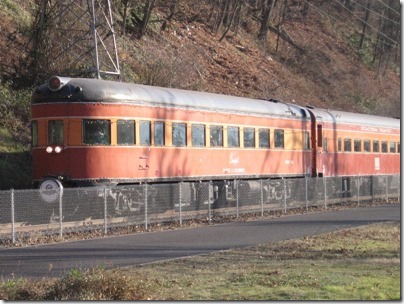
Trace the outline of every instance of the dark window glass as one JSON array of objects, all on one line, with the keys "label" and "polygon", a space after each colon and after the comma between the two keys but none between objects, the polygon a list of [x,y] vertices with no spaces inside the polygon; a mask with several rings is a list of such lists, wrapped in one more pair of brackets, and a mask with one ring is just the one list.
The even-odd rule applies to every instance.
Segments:
[{"label": "dark window glass", "polygon": [[164,122],[155,122],[154,125],[154,145],[157,146],[164,146],[165,144],[165,126]]},{"label": "dark window glass", "polygon": [[186,141],[187,137],[186,134],[186,124],[184,123],[173,123],[172,128],[172,134],[173,146],[186,146]]},{"label": "dark window glass", "polygon": [[32,121],[31,126],[31,142],[32,146],[37,146],[38,144],[38,122],[36,121]]},{"label": "dark window glass", "polygon": [[251,148],[255,147],[255,129],[253,128],[244,128],[243,132],[244,136],[244,147],[247,148]]},{"label": "dark window glass", "polygon": [[110,120],[83,120],[83,143],[90,145],[111,145],[111,128],[111,124]]},{"label": "dark window glass", "polygon": [[378,153],[380,152],[380,145],[379,141],[373,141],[373,152]]},{"label": "dark window glass", "polygon": [[284,148],[284,130],[280,129],[278,129],[274,131],[275,143],[275,148]]},{"label": "dark window glass", "polygon": [[210,126],[210,146],[213,147],[218,147],[216,146],[222,147],[223,145],[223,127],[221,126]]},{"label": "dark window glass", "polygon": [[237,127],[230,126],[227,128],[228,138],[228,147],[238,147],[240,146],[239,133],[239,128]]},{"label": "dark window glass", "polygon": [[318,139],[317,144],[318,142],[318,147],[322,147],[323,141],[322,125],[317,125]]},{"label": "dark window glass", "polygon": [[341,138],[338,138],[337,144],[338,146],[338,152],[341,152],[342,150],[342,142]]},{"label": "dark window glass", "polygon": [[48,144],[53,145],[59,145],[63,144],[63,138],[64,128],[63,121],[61,120],[50,120],[48,123]]},{"label": "dark window glass", "polygon": [[382,153],[387,153],[388,151],[388,145],[387,141],[382,141]]},{"label": "dark window glass", "polygon": [[357,152],[361,152],[361,140],[359,139],[355,139],[354,142],[354,151]]},{"label": "dark window glass", "polygon": [[134,145],[135,143],[135,122],[130,120],[118,120],[117,123],[117,144],[120,145]]},{"label": "dark window glass", "polygon": [[344,139],[344,151],[347,152],[351,152],[352,150],[352,144],[351,139]]},{"label": "dark window glass", "polygon": [[371,148],[370,140],[364,140],[364,151],[366,152],[370,152],[370,146]]},{"label": "dark window glass", "polygon": [[400,144],[400,142],[397,142],[397,153],[401,153]]},{"label": "dark window glass", "polygon": [[303,146],[305,150],[309,150],[310,148],[310,133],[306,131],[304,133],[304,143],[303,145],[305,146]]},{"label": "dark window glass", "polygon": [[394,142],[390,142],[390,153],[396,153],[396,143]]},{"label": "dark window glass", "polygon": [[193,124],[192,127],[191,131],[192,135],[192,146],[197,147],[201,147],[205,146],[205,125],[199,124]]},{"label": "dark window glass", "polygon": [[151,144],[151,122],[149,121],[140,121],[140,145],[145,146],[150,146]]},{"label": "dark window glass", "polygon": [[262,148],[269,148],[270,146],[270,140],[269,129],[259,129],[259,147]]}]

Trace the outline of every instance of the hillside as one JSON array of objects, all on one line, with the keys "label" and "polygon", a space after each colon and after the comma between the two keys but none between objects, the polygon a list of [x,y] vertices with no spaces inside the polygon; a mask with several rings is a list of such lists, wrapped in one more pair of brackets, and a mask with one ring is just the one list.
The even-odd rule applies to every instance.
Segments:
[{"label": "hillside", "polygon": [[[137,6],[130,1],[112,0],[122,76],[124,81],[259,98],[273,98],[302,105],[310,104],[318,107],[389,116],[400,116],[400,54],[399,50],[400,34],[399,16],[400,6],[397,1],[385,0],[367,7],[367,0],[349,1],[262,0],[235,1],[221,0],[172,0],[168,1],[148,0],[137,1]],[[29,97],[34,85],[44,82],[52,72],[45,66],[38,72],[33,73],[33,34],[36,30],[33,26],[40,11],[37,3],[42,1],[4,0],[0,2],[0,111],[0,139],[3,143],[0,152],[20,151],[29,145]],[[271,2],[273,9],[268,22],[269,29],[264,39],[259,39],[262,11]],[[135,22],[150,2],[154,4],[144,34],[139,36],[139,25]],[[67,75],[60,62],[52,62],[48,64],[58,67],[61,75]],[[228,4],[226,18],[218,19],[224,4]],[[362,47],[357,47],[366,23],[367,27]],[[123,12],[125,3],[129,5],[125,20]],[[0,169],[4,158],[0,157]],[[13,150],[13,144],[20,147]],[[385,41],[381,49],[379,43]],[[233,16],[230,9],[234,6]]]}]

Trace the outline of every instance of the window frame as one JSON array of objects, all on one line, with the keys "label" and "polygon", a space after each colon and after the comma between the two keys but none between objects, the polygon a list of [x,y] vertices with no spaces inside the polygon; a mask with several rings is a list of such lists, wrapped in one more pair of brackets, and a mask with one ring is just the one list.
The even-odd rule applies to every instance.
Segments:
[{"label": "window frame", "polygon": [[[210,125],[209,130],[210,128],[210,147],[217,147],[219,148],[224,146],[223,133],[223,126],[221,125]],[[217,140],[216,144],[214,144],[214,140]],[[217,136],[217,138],[213,138],[213,136]]]},{"label": "window frame", "polygon": [[[128,146],[135,145],[136,143],[136,121],[134,120],[118,119],[116,123],[117,125],[117,145],[122,146]],[[124,126],[122,125],[128,125],[124,127],[128,128],[126,130],[120,130],[120,126]],[[121,134],[122,132],[129,131],[131,130],[131,133],[129,134],[126,133],[123,137]],[[125,140],[125,141],[122,139],[134,139],[132,140]],[[125,137],[127,138],[122,138]]]},{"label": "window frame", "polygon": [[[111,144],[111,120],[107,119],[83,119],[82,124],[82,141],[83,145],[94,146],[110,146]],[[103,139],[108,139],[104,142],[101,142],[100,140],[89,142],[84,141],[90,138],[86,138],[87,136],[87,132],[86,125],[87,127],[95,123],[89,123],[91,122],[103,122],[102,126],[105,128],[103,129],[108,131],[106,132],[108,137],[105,136],[105,131],[102,135],[106,138]],[[106,130],[105,126],[107,126]],[[90,133],[88,136],[91,135]],[[94,133],[93,136],[95,136]]]},{"label": "window frame", "polygon": [[[187,146],[187,125],[186,123],[178,122],[174,122],[176,123],[172,123],[172,146],[177,147],[183,147]],[[174,133],[178,130],[184,131],[183,135],[182,133],[178,133],[176,134]],[[179,135],[181,140],[182,141],[177,141]]]},{"label": "window frame", "polygon": [[[53,120],[48,120],[48,145],[63,145],[64,143],[64,121],[60,119],[51,119]],[[55,131],[61,133],[56,135]],[[61,125],[57,126],[58,123],[61,123]],[[57,140],[54,139],[56,138]]]},{"label": "window frame", "polygon": [[[274,129],[274,148],[279,149],[284,149],[285,145],[285,133],[284,129]],[[279,136],[282,135],[281,140],[281,142],[279,142]]]}]

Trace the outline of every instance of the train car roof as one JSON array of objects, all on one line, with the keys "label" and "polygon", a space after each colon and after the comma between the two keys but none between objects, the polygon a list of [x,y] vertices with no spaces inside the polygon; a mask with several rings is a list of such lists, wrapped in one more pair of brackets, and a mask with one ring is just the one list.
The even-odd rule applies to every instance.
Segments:
[{"label": "train car roof", "polygon": [[365,114],[354,113],[341,111],[320,109],[314,108],[315,109],[310,109],[319,121],[321,121],[342,124],[359,125],[363,125],[377,127],[387,128],[400,129],[400,119],[380,116]]},{"label": "train car roof", "polygon": [[32,104],[63,102],[95,102],[118,103],[147,104],[147,105],[167,107],[177,107],[189,109],[251,114],[252,115],[284,117],[306,120],[310,119],[310,115],[307,109],[293,104],[289,104],[274,100],[264,100],[239,97],[202,92],[152,86],[95,79],[79,78],[70,78],[62,88],[57,91],[53,91],[48,88],[48,84],[41,85],[34,92],[32,96]]},{"label": "train car roof", "polygon": [[270,116],[306,120],[310,119],[309,109],[319,120],[327,122],[374,126],[400,129],[400,119],[363,114],[306,107],[274,100],[264,100],[202,92],[135,84],[87,78],[62,78],[64,82],[62,87],[57,90],[50,90],[48,83],[39,86],[32,95],[32,104],[66,102],[90,102],[123,103],[141,104],[165,107],[175,107],[198,110],[203,110],[220,112],[243,113],[251,115]]}]

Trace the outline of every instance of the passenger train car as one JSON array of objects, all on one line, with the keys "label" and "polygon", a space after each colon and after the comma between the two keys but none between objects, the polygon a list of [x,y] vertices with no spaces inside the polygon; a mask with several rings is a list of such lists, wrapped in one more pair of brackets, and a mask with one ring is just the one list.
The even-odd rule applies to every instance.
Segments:
[{"label": "passenger train car", "polygon": [[272,100],[262,100],[94,79],[54,77],[35,90],[32,97],[32,137],[33,181],[38,186],[48,188],[56,182],[65,186],[89,186],[187,181],[299,177],[312,176],[347,176],[389,174],[400,174],[400,119],[320,109]]}]

